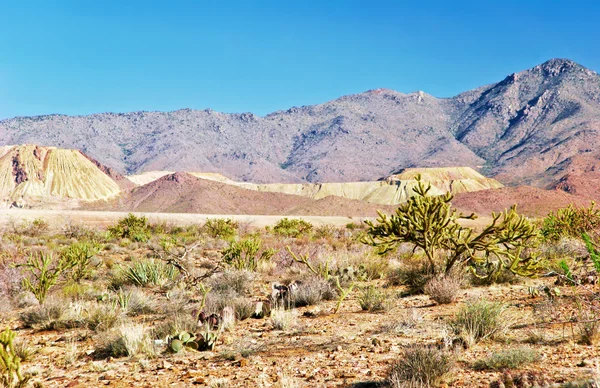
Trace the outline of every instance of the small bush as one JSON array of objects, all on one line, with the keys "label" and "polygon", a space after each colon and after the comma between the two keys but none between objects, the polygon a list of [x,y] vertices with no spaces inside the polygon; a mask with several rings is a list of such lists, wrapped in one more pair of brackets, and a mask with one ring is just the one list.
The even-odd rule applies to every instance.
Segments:
[{"label": "small bush", "polygon": [[130,284],[143,287],[146,286],[164,286],[168,283],[173,281],[179,276],[179,271],[173,266],[164,262],[151,259],[145,259],[136,261],[130,265],[118,268],[112,280],[112,289],[118,289],[125,285]]},{"label": "small bush", "polygon": [[241,270],[243,271],[233,270],[228,270],[216,276],[210,278],[207,282],[208,287],[210,287],[213,293],[222,294],[228,294],[233,293],[239,295],[244,295],[250,290],[255,276],[252,272]]},{"label": "small bush", "polygon": [[461,279],[457,276],[447,275],[449,276],[438,276],[431,279],[424,285],[424,293],[432,298],[437,304],[449,304],[454,302],[462,285]]},{"label": "small bush", "polygon": [[507,328],[509,323],[505,319],[504,314],[506,310],[505,305],[484,300],[479,300],[474,302],[468,303],[462,306],[450,323],[455,332],[463,338],[467,344],[473,344],[481,340],[494,337],[501,333]]},{"label": "small bush", "polygon": [[305,280],[296,287],[291,293],[291,297],[290,304],[296,307],[299,307],[315,305],[324,300],[333,300],[336,296],[336,292],[332,287],[330,283],[320,277],[315,276]]},{"label": "small bush", "polygon": [[235,236],[237,232],[238,223],[232,219],[214,218],[216,219],[208,219],[201,230],[209,236],[214,238],[229,239]]},{"label": "small bush", "polygon": [[222,257],[224,262],[233,269],[242,270],[255,271],[259,263],[269,261],[276,252],[274,249],[261,249],[262,243],[260,239],[256,238],[250,238],[237,242],[232,242],[229,247],[222,251]]},{"label": "small bush", "polygon": [[93,242],[78,242],[70,246],[63,250],[62,257],[72,266],[71,277],[77,283],[84,279],[88,279],[92,275],[91,260],[101,249],[100,244]]},{"label": "small bush", "polygon": [[133,241],[140,242],[145,242],[149,240],[151,236],[147,218],[144,216],[138,217],[131,213],[129,213],[127,217],[120,219],[117,224],[109,228],[108,230],[113,237],[120,238],[126,238]]},{"label": "small bush", "polygon": [[392,388],[411,387],[431,387],[440,383],[445,375],[451,371],[453,364],[451,357],[447,353],[436,348],[422,347],[415,348],[406,350],[403,357],[394,363],[392,366],[387,379],[389,384]]},{"label": "small bush", "polygon": [[387,295],[380,290],[374,286],[370,286],[362,289],[362,290],[358,298],[358,301],[362,309],[362,310],[372,312],[382,311],[386,310]]},{"label": "small bush", "polygon": [[113,301],[124,311],[130,316],[134,316],[142,314],[146,314],[155,313],[158,309],[156,301],[143,292],[143,290],[134,287],[129,289],[119,289],[113,297]]},{"label": "small bush", "polygon": [[422,261],[422,258],[419,257],[415,258],[410,258],[403,260],[400,266],[390,273],[388,280],[389,284],[394,286],[399,285],[404,285],[408,287],[408,292],[412,294],[422,293],[424,289],[425,284],[435,276],[434,271]]},{"label": "small bush", "polygon": [[297,317],[297,311],[293,309],[292,310],[288,310],[282,307],[278,307],[271,310],[271,315],[270,319],[274,329],[279,330],[286,330],[296,325]]},{"label": "small bush", "polygon": [[142,324],[124,323],[106,337],[98,350],[99,354],[107,356],[118,357],[128,356],[131,357],[139,355],[151,355],[155,354],[152,340],[147,330]]},{"label": "small bush", "polygon": [[494,370],[498,371],[506,369],[515,369],[536,361],[539,357],[538,353],[533,349],[526,347],[505,350],[491,354],[488,358],[476,361],[473,367],[477,370]]},{"label": "small bush", "polygon": [[85,313],[84,316],[85,323],[88,328],[95,331],[104,331],[112,328],[122,321],[124,315],[122,310],[115,305],[101,304],[96,305],[96,306],[88,308]]},{"label": "small bush", "polygon": [[28,327],[36,329],[49,330],[77,327],[82,325],[82,317],[73,313],[72,305],[60,300],[55,300],[57,301],[48,302],[31,310],[26,311],[21,314],[20,318],[25,327]]},{"label": "small bush", "polygon": [[273,232],[278,235],[296,238],[302,236],[307,235],[311,232],[313,228],[312,224],[304,220],[300,219],[295,219],[281,218],[273,227]]}]

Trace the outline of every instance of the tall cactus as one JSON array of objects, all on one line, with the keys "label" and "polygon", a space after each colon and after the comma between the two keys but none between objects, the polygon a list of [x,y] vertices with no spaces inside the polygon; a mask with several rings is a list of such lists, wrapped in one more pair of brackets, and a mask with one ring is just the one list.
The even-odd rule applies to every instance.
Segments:
[{"label": "tall cactus", "polygon": [[414,190],[416,195],[403,204],[389,217],[380,213],[380,217],[375,222],[365,221],[369,227],[368,232],[362,241],[377,248],[380,255],[392,250],[402,243],[409,243],[422,250],[426,258],[429,268],[435,272],[441,266],[447,274],[455,265],[465,264],[476,270],[476,276],[493,277],[503,270],[508,270],[518,275],[533,276],[539,268],[536,257],[526,255],[525,248],[535,246],[537,239],[537,232],[534,225],[525,218],[517,213],[515,207],[498,214],[492,213],[492,222],[478,235],[471,229],[460,224],[460,219],[476,219],[475,214],[464,215],[451,207],[452,193],[439,196],[430,195],[431,185],[426,185],[417,175]]},{"label": "tall cactus", "polygon": [[21,371],[21,360],[15,351],[13,342],[16,337],[16,333],[9,329],[5,329],[0,335],[0,372],[3,372],[0,376],[0,382],[3,388],[22,388],[26,386],[32,376],[24,375]]}]

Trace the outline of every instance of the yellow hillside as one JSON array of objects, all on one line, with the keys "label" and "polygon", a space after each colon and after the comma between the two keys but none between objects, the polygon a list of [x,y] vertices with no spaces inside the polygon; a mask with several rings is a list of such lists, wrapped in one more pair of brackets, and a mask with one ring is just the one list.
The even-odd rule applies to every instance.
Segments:
[{"label": "yellow hillside", "polygon": [[52,199],[72,199],[90,201],[113,198],[121,192],[119,186],[93,163],[77,150],[61,149],[31,145],[20,145],[0,147],[0,198],[5,201],[13,201],[23,198],[33,198],[37,200]]},{"label": "yellow hillside", "polygon": [[[450,191],[454,194],[503,187],[501,183],[493,179],[485,177],[470,167],[449,167],[447,168],[415,168],[407,169],[382,181],[301,184],[258,184],[243,182],[236,182],[216,173],[189,173],[199,178],[217,181],[256,191],[284,193],[319,199],[332,195],[352,199],[361,200],[371,203],[386,205],[394,205],[404,202],[413,195],[414,179],[420,173],[424,181],[431,183],[432,187],[431,194],[440,195]],[[135,184],[146,184],[169,173],[165,171],[155,171],[128,177]]]}]

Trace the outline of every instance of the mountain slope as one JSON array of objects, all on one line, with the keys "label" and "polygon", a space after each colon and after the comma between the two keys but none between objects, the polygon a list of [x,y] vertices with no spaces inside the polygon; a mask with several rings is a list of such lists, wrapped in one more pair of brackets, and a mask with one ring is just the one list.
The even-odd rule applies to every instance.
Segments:
[{"label": "mountain slope", "polygon": [[0,121],[0,144],[32,143],[77,148],[122,173],[137,173],[154,170],[199,171],[223,174],[235,180],[262,183],[285,182],[343,182],[375,180],[404,168],[415,167],[484,166],[484,173],[510,185],[525,183],[549,188],[566,174],[573,158],[599,149],[600,111],[600,77],[596,73],[568,60],[554,59],[528,70],[510,75],[500,82],[463,93],[453,98],[439,99],[422,92],[405,94],[383,89],[347,96],[322,104],[278,111],[261,118],[250,113],[232,114],[184,109],[173,112],[137,112],[125,114],[108,113],[73,117],[58,115],[23,117]]}]

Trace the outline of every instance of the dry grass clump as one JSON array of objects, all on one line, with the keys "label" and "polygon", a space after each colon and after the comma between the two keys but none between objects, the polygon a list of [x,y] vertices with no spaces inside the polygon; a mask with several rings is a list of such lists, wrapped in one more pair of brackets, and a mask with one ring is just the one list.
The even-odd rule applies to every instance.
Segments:
[{"label": "dry grass clump", "polygon": [[387,301],[388,299],[388,295],[375,286],[371,285],[362,289],[358,297],[358,301],[360,306],[364,311],[373,312],[385,311],[388,307]]},{"label": "dry grass clump", "polygon": [[324,300],[333,300],[336,296],[336,291],[332,288],[331,284],[321,277],[314,276],[304,280],[295,287],[290,294],[290,305],[297,307],[310,306],[315,305]]},{"label": "dry grass clump", "polygon": [[436,348],[419,346],[405,351],[404,355],[393,364],[387,378],[387,382],[391,388],[424,387],[430,387],[435,386],[441,382],[444,376],[450,372],[454,364],[451,356],[447,353]]},{"label": "dry grass clump", "polygon": [[153,342],[146,327],[140,324],[136,324],[128,322],[122,324],[114,330],[102,334],[103,340],[100,341],[100,345],[96,350],[100,355],[108,357],[122,357],[127,356],[131,357],[141,355],[153,356],[155,353]]},{"label": "dry grass clump", "polygon": [[454,302],[462,286],[463,282],[457,275],[444,275],[431,278],[424,286],[424,293],[429,296],[438,304],[449,304]]},{"label": "dry grass clump", "polygon": [[539,353],[528,347],[521,347],[519,348],[508,349],[493,353],[489,356],[487,358],[476,361],[473,366],[475,370],[494,370],[498,371],[508,369],[515,369],[536,361],[539,359]]},{"label": "dry grass clump", "polygon": [[454,318],[450,321],[450,325],[459,336],[464,340],[466,344],[471,345],[483,339],[494,338],[503,333],[508,327],[510,323],[505,313],[507,308],[504,304],[492,302],[481,299],[463,305],[456,314]]},{"label": "dry grass clump", "polygon": [[252,283],[256,276],[254,273],[244,270],[227,270],[222,273],[210,278],[207,283],[207,286],[215,293],[224,294],[228,294],[232,292],[239,295],[243,295],[250,291]]},{"label": "dry grass clump", "polygon": [[280,306],[271,310],[271,315],[270,319],[274,329],[277,330],[286,330],[293,327],[297,324],[297,317],[298,315],[296,309],[288,310]]}]

